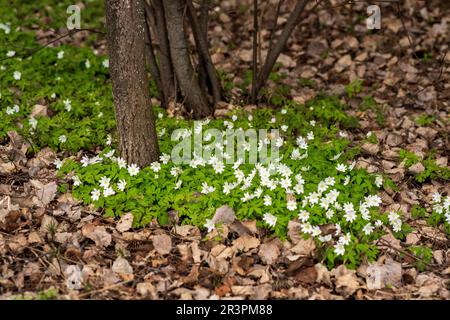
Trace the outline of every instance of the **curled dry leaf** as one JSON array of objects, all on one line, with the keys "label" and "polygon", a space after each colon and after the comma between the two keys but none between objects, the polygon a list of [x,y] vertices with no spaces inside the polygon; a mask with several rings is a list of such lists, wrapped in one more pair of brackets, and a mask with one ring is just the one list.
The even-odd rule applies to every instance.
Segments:
[{"label": "curled dry leaf", "polygon": [[317,263],[315,266],[316,272],[317,270],[317,277],[316,281],[319,283],[322,283],[330,287],[332,285],[330,277],[330,273],[326,267],[322,264],[321,263]]},{"label": "curled dry leaf", "polygon": [[44,117],[48,116],[47,110],[48,112],[47,106],[41,105],[40,104],[36,104],[33,108],[31,113],[30,116],[31,117],[35,118],[38,117]]},{"label": "curled dry leaf", "polygon": [[366,153],[370,155],[377,155],[380,150],[380,148],[378,144],[366,143],[364,143],[361,148]]},{"label": "curled dry leaf", "polygon": [[335,277],[335,281],[336,291],[343,295],[347,297],[353,294],[356,290],[360,288],[360,285],[357,278],[355,271],[347,269],[344,265],[340,265],[339,267],[332,270],[332,273]]},{"label": "curled dry leaf", "polygon": [[254,290],[253,286],[232,286],[231,289],[232,293],[237,296],[249,296],[254,294]]},{"label": "curled dry leaf", "polygon": [[126,214],[122,216],[120,220],[118,222],[116,227],[117,231],[121,232],[125,232],[131,229],[133,221],[133,217],[132,213],[126,213]]},{"label": "curled dry leaf", "polygon": [[310,238],[305,240],[306,239],[301,238],[295,246],[290,249],[291,252],[298,255],[303,256],[311,256],[316,248],[316,245],[313,239]]},{"label": "curled dry leaf", "polygon": [[416,284],[419,288],[418,293],[422,298],[429,298],[436,294],[439,290],[444,288],[443,280],[432,274],[431,275],[425,274],[419,274],[416,279]]},{"label": "curled dry leaf", "polygon": [[233,249],[235,250],[242,251],[246,252],[259,246],[260,242],[257,238],[251,236],[245,235],[244,235],[233,241]]},{"label": "curled dry leaf", "polygon": [[318,273],[315,267],[314,266],[310,266],[300,270],[295,274],[295,278],[301,283],[311,285],[315,283],[318,277]]},{"label": "curled dry leaf", "polygon": [[175,228],[175,233],[183,237],[200,237],[201,234],[199,229],[198,228],[198,227],[187,225],[176,225]]},{"label": "curled dry leaf", "polygon": [[92,240],[95,242],[96,246],[101,247],[107,247],[111,244],[112,240],[112,235],[107,232],[105,227],[103,226],[94,226],[93,224],[89,223],[85,225],[84,225],[82,229],[82,232],[83,236]]}]

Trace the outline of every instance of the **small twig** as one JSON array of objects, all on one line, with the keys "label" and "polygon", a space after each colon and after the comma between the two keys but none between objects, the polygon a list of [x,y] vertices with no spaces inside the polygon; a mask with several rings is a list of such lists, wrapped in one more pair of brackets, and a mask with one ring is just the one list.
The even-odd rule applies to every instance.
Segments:
[{"label": "small twig", "polygon": [[113,284],[109,286],[104,287],[100,289],[93,290],[88,292],[82,293],[78,295],[78,298],[83,298],[90,295],[97,293],[103,292],[122,285],[132,282],[134,280],[125,280],[127,281],[122,281],[118,283]]},{"label": "small twig", "polygon": [[418,257],[403,250],[396,248],[390,244],[390,243],[385,240],[381,238],[377,240],[377,242],[381,242],[391,249],[407,256],[411,258],[421,262],[424,264],[429,267],[436,267],[440,265],[435,264],[431,264]]}]

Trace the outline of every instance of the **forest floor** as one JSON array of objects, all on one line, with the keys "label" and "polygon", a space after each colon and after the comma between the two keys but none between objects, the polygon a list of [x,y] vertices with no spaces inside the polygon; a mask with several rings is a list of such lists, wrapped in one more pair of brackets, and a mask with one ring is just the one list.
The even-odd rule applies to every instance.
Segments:
[{"label": "forest floor", "polygon": [[[337,95],[351,107],[348,112],[358,118],[361,127],[349,131],[349,140],[363,140],[370,131],[378,138],[378,144],[365,144],[356,165],[372,172],[384,173],[396,183],[398,190],[382,191],[383,209],[401,211],[405,222],[414,229],[402,242],[388,233],[377,242],[382,252],[376,264],[364,263],[353,271],[341,265],[329,271],[318,257],[319,250],[313,240],[304,240],[298,233],[299,224],[290,224],[289,237],[283,241],[262,231],[252,222],[245,222],[246,228],[226,227],[220,241],[212,235],[205,241],[206,232],[188,225],[165,227],[154,225],[136,230],[132,229],[129,214],[118,220],[104,218],[101,213],[73,199],[70,193],[58,193],[56,170],[53,163],[57,155],[47,147],[31,157],[26,155],[26,140],[11,132],[0,148],[0,298],[121,299],[450,299],[450,241],[443,225],[433,226],[426,219],[432,210],[432,194],[450,195],[450,182],[434,176],[422,182],[417,181],[416,176],[429,169],[426,160],[408,166],[398,153],[407,150],[425,160],[431,155],[439,165],[448,168],[450,137],[450,68],[449,37],[450,11],[444,4],[426,7],[420,3],[403,6],[403,19],[390,7],[382,7],[382,29],[368,35],[364,21],[356,23],[351,11],[334,9],[310,15],[294,33],[288,47],[280,59],[278,73],[287,75],[277,83],[270,83],[269,97],[282,85],[290,88],[289,96],[300,104],[310,100],[320,91]],[[221,10],[212,15],[211,32],[211,50],[214,63],[232,79],[235,86],[243,82],[243,76],[251,61],[251,21],[247,13],[236,10],[238,1],[221,1]],[[223,103],[215,114],[220,117],[235,104],[239,104],[240,88],[230,91],[230,103]],[[360,88],[349,89],[346,85],[356,79],[364,79]],[[266,25],[270,25],[272,11],[262,15]],[[238,54],[227,54],[232,39]],[[372,96],[374,101],[361,108],[366,95]],[[94,44],[98,50],[104,50],[104,41]],[[83,284],[78,290],[70,289],[79,282]],[[286,15],[282,14],[278,20],[281,24]],[[364,5],[358,10],[365,14]],[[263,36],[270,31],[262,29]]]}]

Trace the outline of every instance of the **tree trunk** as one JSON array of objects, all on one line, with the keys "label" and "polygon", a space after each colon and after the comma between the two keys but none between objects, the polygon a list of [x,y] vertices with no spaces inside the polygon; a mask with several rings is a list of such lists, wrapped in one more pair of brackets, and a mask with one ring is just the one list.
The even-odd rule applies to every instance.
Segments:
[{"label": "tree trunk", "polygon": [[151,2],[152,6],[147,5],[148,10],[153,12],[155,23],[155,32],[158,40],[159,46],[159,60],[161,72],[161,81],[165,97],[167,103],[175,99],[176,94],[174,74],[169,44],[168,40],[167,31],[166,20],[162,0],[152,0]]},{"label": "tree trunk", "polygon": [[156,133],[153,113],[151,109],[151,104],[148,85],[148,79],[145,67],[145,28],[144,9],[142,0],[105,0],[105,6],[108,46],[110,57],[110,67],[117,128],[119,135],[119,147],[121,156],[129,163],[145,166],[158,159],[159,151]]},{"label": "tree trunk", "polygon": [[162,86],[160,73],[159,70],[154,52],[154,46],[153,48],[151,29],[150,22],[150,18],[148,15],[147,10],[145,10],[145,20],[146,24],[145,41],[146,45],[145,50],[145,54],[147,62],[147,65],[149,69],[151,76],[155,82],[158,90],[160,100],[163,107],[167,107],[167,100]]},{"label": "tree trunk", "polygon": [[188,43],[186,37],[183,20],[184,16],[185,0],[164,0],[163,2],[167,28],[170,49],[173,66],[184,100],[189,112],[191,112],[194,118],[200,118],[211,115],[213,110],[212,106],[207,101],[206,95],[201,89],[190,60],[188,48]]}]

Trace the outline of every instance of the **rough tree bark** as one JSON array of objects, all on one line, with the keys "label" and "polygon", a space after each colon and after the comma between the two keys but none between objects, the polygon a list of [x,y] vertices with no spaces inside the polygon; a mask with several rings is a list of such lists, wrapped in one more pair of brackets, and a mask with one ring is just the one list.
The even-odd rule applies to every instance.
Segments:
[{"label": "rough tree bark", "polygon": [[119,147],[121,156],[125,158],[128,163],[133,163],[141,166],[145,166],[158,159],[159,151],[153,115],[148,87],[148,79],[145,67],[145,28],[144,9],[142,0],[105,0],[105,6],[108,46],[110,57],[110,67],[117,128],[119,135]]},{"label": "rough tree bark", "polygon": [[185,32],[183,19],[185,14],[185,0],[164,0],[163,3],[166,21],[170,49],[173,66],[185,104],[189,112],[191,112],[194,118],[202,118],[211,115],[213,111],[213,106],[209,104],[205,93],[201,89],[190,60],[188,45]]}]

